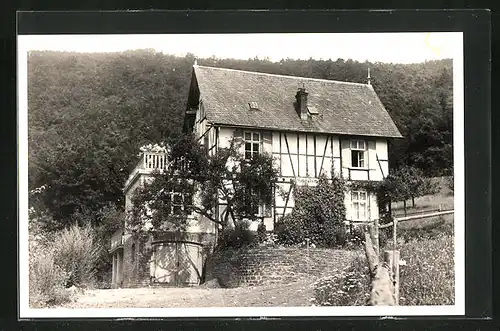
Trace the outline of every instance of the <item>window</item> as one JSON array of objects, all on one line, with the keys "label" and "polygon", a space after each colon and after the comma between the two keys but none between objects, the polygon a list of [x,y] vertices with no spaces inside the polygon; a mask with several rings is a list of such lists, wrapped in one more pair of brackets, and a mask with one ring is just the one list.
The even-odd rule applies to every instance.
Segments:
[{"label": "window", "polygon": [[352,211],[353,219],[355,220],[362,221],[366,221],[368,213],[367,212],[367,192],[365,191],[353,191],[351,196],[352,200]]},{"label": "window", "polygon": [[135,263],[136,249],[135,243],[133,243],[131,247],[131,262],[134,263]]},{"label": "window", "polygon": [[364,168],[365,166],[365,153],[366,145],[364,140],[352,140],[350,145],[351,153],[351,157],[352,167],[359,168]]},{"label": "window", "polygon": [[184,215],[189,212],[190,207],[192,204],[192,194],[171,191],[169,195],[168,194],[168,199],[170,203],[170,214],[178,216]]},{"label": "window", "polygon": [[250,111],[251,110],[259,110],[259,107],[257,102],[253,101],[254,102],[250,102],[248,103]]},{"label": "window", "polygon": [[182,194],[177,192],[172,192],[171,195],[171,214],[176,215],[181,215],[183,210],[184,210],[184,198]]},{"label": "window", "polygon": [[244,133],[245,153],[245,159],[249,160],[250,159],[254,157],[252,156],[259,154],[260,147],[261,141],[261,137],[260,133],[252,132],[246,132]]}]

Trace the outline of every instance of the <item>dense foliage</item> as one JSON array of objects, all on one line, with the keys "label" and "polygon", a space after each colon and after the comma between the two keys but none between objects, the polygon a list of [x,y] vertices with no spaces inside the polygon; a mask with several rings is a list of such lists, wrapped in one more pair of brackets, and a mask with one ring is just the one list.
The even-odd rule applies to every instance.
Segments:
[{"label": "dense foliage", "polygon": [[[121,189],[130,171],[137,161],[136,157],[139,147],[147,143],[174,140],[180,135],[194,56],[178,57],[157,53],[153,49],[107,54],[92,54],[30,51],[28,65],[29,189],[46,188],[29,202],[36,205],[36,212],[52,222],[53,229],[66,224],[76,211],[90,213],[93,224],[99,224],[103,218],[98,215],[101,209],[111,203],[122,209],[124,203]],[[378,63],[361,63],[350,60],[299,60],[285,59],[278,62],[257,59],[243,60],[209,58],[197,60],[199,64],[273,73],[357,82],[366,82],[366,70],[371,67],[372,85],[406,139],[393,141],[390,147],[390,165],[397,168],[407,163],[421,169],[426,176],[448,174],[452,167],[452,61],[447,60],[405,65]]]},{"label": "dense foliage", "polygon": [[295,205],[292,212],[278,220],[275,226],[275,230],[279,242],[286,245],[293,245],[303,243],[307,238],[313,244],[322,247],[333,247],[344,244],[346,235],[344,222],[346,219],[345,194],[346,186],[344,182],[341,178],[335,177],[330,180],[323,176],[320,177],[316,186],[309,186],[295,187],[294,192],[294,197]]}]

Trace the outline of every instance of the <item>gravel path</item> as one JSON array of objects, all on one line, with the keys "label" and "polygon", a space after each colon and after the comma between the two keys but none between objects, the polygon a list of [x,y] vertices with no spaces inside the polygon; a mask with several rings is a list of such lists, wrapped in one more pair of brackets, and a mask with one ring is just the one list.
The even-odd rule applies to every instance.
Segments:
[{"label": "gravel path", "polygon": [[312,281],[303,281],[284,285],[275,285],[226,289],[218,288],[147,288],[90,290],[79,296],[74,301],[64,305],[65,308],[151,308],[194,307],[243,307],[258,306],[262,307],[269,306],[310,306],[310,300],[313,296]]}]

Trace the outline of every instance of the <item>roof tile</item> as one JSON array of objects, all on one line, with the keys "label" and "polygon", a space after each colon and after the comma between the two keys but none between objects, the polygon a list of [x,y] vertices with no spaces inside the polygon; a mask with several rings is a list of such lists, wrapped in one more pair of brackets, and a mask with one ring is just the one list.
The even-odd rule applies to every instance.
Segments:
[{"label": "roof tile", "polygon": [[[393,121],[381,102],[371,85],[291,76],[269,74],[229,69],[200,66],[194,66],[194,71],[207,116],[208,121],[215,124],[305,132],[315,132],[354,135],[390,137],[402,137]],[[302,120],[296,111],[294,105],[296,92],[303,83],[308,94],[308,105],[314,107],[318,114],[307,120]],[[249,111],[248,101],[257,102],[259,111]]]}]

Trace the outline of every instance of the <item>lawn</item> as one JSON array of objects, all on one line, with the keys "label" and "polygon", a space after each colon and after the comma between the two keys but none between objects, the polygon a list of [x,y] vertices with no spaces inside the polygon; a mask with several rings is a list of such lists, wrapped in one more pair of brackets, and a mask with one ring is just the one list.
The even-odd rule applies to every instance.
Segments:
[{"label": "lawn", "polygon": [[[415,199],[415,205],[413,208],[411,200],[407,201],[407,214],[411,215],[415,213],[422,213],[436,211],[439,209],[444,210],[449,210],[454,208],[454,196],[452,191],[446,186],[446,178],[438,177],[433,179],[433,181],[438,184],[439,191],[435,194],[422,196]],[[453,214],[449,215],[445,215],[438,217],[412,220],[398,223],[398,228],[403,229],[417,229],[426,228],[442,222],[449,224],[453,224],[454,219]],[[404,216],[403,202],[397,202],[392,204],[392,212],[395,217],[400,217]]]}]

